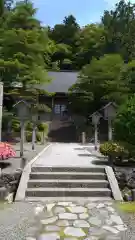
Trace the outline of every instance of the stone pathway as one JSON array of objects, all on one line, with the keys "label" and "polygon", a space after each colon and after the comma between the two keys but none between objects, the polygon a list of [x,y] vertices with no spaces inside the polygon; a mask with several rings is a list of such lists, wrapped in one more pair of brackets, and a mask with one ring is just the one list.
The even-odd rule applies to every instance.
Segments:
[{"label": "stone pathway", "polygon": [[123,234],[126,232],[127,228],[120,217],[116,212],[113,206],[113,202],[107,202],[103,203],[95,202],[63,202],[53,202],[51,203],[39,203],[35,208],[35,217],[33,223],[31,227],[27,229],[27,235],[26,239],[29,240],[120,240],[125,239]]},{"label": "stone pathway", "polygon": [[[38,159],[33,165],[34,167],[37,166],[46,166],[44,167],[53,166],[51,167],[58,166],[56,167],[61,166],[80,166],[91,167],[89,166],[93,165],[93,161],[100,160],[96,157],[98,156],[93,156],[92,153],[88,152],[85,148],[85,147],[77,143],[53,143]],[[93,149],[92,145],[90,149]]]}]

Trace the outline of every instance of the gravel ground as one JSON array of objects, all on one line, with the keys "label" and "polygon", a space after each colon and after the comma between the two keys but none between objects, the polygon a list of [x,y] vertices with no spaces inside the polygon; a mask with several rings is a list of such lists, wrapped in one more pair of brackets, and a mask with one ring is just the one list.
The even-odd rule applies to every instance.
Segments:
[{"label": "gravel ground", "polygon": [[124,223],[127,225],[128,229],[124,234],[123,239],[124,240],[135,240],[135,213],[127,213],[120,211],[119,213]]},{"label": "gravel ground", "polygon": [[3,209],[3,211],[1,206],[0,211],[0,240],[25,240],[26,238],[26,232],[29,227],[33,226],[34,210],[33,212],[34,203],[26,203],[22,202],[22,203],[19,202],[17,203],[18,202],[11,204],[5,206],[4,204]]},{"label": "gravel ground", "polygon": [[[33,211],[35,204],[36,203],[20,202],[16,202],[12,204],[5,204],[0,202],[0,240],[25,240],[26,238],[26,231],[28,228],[33,226],[34,211]],[[2,165],[3,169],[2,168],[2,172],[9,173],[13,172],[17,169],[20,168],[21,160],[20,155],[19,157],[20,151],[19,153],[20,146],[21,145],[17,144],[13,146],[16,151],[16,156],[17,157],[6,160]],[[24,155],[26,158],[28,162],[32,159],[46,147],[37,143],[35,151],[32,151],[31,146],[29,143],[24,145]]]},{"label": "gravel ground", "polygon": [[[10,173],[15,171],[16,169],[20,168],[21,164],[20,151],[20,145],[18,142],[15,146],[14,144],[13,147],[16,151],[16,156],[15,158],[11,158],[7,160],[2,163],[2,172],[6,173]],[[25,143],[24,146],[24,156],[27,160],[28,162],[32,159],[39,153],[44,149],[45,145],[37,144],[35,150],[33,151],[31,147],[31,143]]]}]

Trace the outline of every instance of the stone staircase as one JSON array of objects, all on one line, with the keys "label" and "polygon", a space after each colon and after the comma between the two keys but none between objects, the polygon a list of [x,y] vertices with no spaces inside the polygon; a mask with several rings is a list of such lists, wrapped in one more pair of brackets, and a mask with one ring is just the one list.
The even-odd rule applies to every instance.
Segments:
[{"label": "stone staircase", "polygon": [[100,200],[112,200],[112,193],[110,187],[104,167],[93,166],[88,168],[84,167],[52,167],[54,168],[48,167],[32,167],[28,182],[27,187],[25,194],[26,199],[30,198],[34,201],[41,199],[40,200],[47,198],[68,197],[86,197],[95,199]]}]

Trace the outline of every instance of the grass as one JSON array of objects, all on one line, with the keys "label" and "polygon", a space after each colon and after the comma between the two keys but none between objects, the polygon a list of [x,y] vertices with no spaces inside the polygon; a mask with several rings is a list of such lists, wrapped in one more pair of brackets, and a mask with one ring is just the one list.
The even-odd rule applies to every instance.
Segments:
[{"label": "grass", "polygon": [[117,204],[118,208],[124,212],[129,213],[135,213],[135,202],[129,202],[125,203],[119,203]]}]

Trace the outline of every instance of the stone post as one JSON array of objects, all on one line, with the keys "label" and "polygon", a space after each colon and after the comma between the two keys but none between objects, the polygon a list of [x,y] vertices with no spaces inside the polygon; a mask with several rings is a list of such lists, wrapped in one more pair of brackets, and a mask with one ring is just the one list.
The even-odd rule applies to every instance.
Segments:
[{"label": "stone post", "polygon": [[82,132],[82,144],[84,145],[86,142],[86,133],[84,132]]}]

